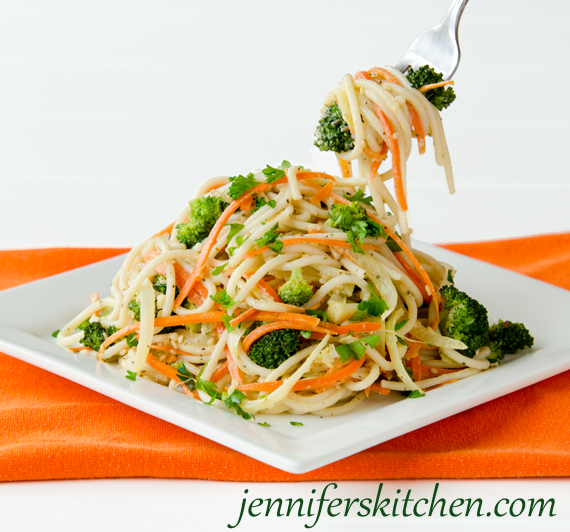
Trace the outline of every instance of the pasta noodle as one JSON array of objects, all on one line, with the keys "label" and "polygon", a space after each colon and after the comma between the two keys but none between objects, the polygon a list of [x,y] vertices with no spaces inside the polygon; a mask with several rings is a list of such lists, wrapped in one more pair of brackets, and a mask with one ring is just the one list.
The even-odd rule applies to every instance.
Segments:
[{"label": "pasta noodle", "polygon": [[[338,104],[352,136],[354,148],[338,155],[342,176],[334,176],[290,165],[254,171],[247,176],[213,178],[200,187],[195,198],[212,198],[224,206],[198,243],[186,246],[180,229],[194,216],[192,204],[186,206],[171,227],[132,248],[112,282],[110,297],[96,300],[59,331],[58,344],[117,365],[128,372],[128,378],[147,378],[220,408],[234,408],[239,415],[291,413],[330,416],[350,412],[369,396],[397,390],[422,394],[426,389],[473,375],[491,366],[485,357],[468,358],[457,351],[466,347],[462,342],[442,336],[438,328],[440,305],[438,290],[448,282],[450,267],[411,248],[408,216],[406,164],[416,138],[421,153],[425,148],[425,136],[432,136],[436,164],[443,166],[451,194],[454,190],[452,169],[441,120],[435,107],[397,71],[389,67],[346,76],[326,97],[324,105]],[[251,354],[270,336],[294,345],[294,351],[279,359],[276,342],[269,349],[273,364]],[[300,304],[283,300],[282,293],[297,276],[308,297]],[[99,324],[100,342],[94,346],[84,342],[88,325]],[[389,154],[392,168],[381,172],[380,167]],[[391,181],[394,185],[394,195],[387,188]]]}]

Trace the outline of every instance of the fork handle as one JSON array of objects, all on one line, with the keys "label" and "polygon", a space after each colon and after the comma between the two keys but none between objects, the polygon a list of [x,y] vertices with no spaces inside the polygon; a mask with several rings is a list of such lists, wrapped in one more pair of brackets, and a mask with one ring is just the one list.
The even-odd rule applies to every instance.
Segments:
[{"label": "fork handle", "polygon": [[469,0],[453,0],[444,18],[441,23],[440,23],[442,27],[447,27],[453,34],[457,41],[458,35],[458,29],[460,20],[464,10]]}]

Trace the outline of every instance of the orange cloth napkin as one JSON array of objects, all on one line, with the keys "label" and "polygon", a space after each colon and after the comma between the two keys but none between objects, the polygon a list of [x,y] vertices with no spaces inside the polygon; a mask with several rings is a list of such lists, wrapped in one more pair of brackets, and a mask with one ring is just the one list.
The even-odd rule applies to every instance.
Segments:
[{"label": "orange cloth napkin", "polygon": [[[570,476],[570,371],[519,391],[376,446],[340,461],[303,475],[293,475],[268,466],[214,442],[138,411],[76,384],[0,353],[0,481],[121,477],[189,478],[246,481],[350,480],[411,478],[478,478],[540,476]],[[570,233],[500,241],[448,245],[443,247],[570,289]],[[6,288],[110,257],[125,251],[114,249],[49,249],[0,252],[0,288]]]}]

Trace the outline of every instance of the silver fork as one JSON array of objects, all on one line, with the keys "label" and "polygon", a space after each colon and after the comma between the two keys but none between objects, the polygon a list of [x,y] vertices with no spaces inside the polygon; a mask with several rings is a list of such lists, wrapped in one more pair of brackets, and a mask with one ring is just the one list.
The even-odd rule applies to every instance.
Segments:
[{"label": "silver fork", "polygon": [[442,73],[444,81],[451,79],[459,64],[461,54],[458,39],[458,28],[461,16],[468,0],[453,0],[443,20],[439,23],[425,30],[415,39],[395,67],[404,74],[411,67],[415,69],[427,64]]}]

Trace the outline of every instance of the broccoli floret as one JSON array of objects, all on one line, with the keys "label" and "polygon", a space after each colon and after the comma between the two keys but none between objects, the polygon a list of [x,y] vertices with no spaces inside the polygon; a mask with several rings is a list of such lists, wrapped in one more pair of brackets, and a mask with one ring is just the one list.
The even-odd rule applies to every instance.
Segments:
[{"label": "broccoli floret", "polygon": [[311,298],[313,294],[313,288],[303,277],[301,268],[297,268],[292,271],[291,276],[288,281],[279,287],[278,294],[283,302],[290,305],[301,306],[308,302]]},{"label": "broccoli floret", "polygon": [[347,205],[333,203],[329,209],[329,219],[325,224],[342,229],[347,235],[347,239],[351,246],[353,252],[363,254],[364,252],[357,242],[363,243],[364,237],[375,237],[386,236],[380,225],[369,218],[366,209],[359,203],[354,202]]},{"label": "broccoli floret", "polygon": [[322,151],[333,151],[338,153],[350,151],[354,148],[354,141],[349,129],[347,122],[343,119],[341,111],[337,103],[333,101],[326,109],[320,120],[315,133],[317,139],[314,144]]},{"label": "broccoli floret", "polygon": [[443,335],[463,342],[469,347],[465,350],[461,353],[472,358],[480,347],[489,346],[489,327],[487,311],[485,307],[475,300],[452,285],[441,287],[440,292],[443,298],[444,306],[440,316],[440,327]]},{"label": "broccoli floret", "polygon": [[[344,225],[352,223],[353,220],[367,220],[369,219],[365,208],[360,204],[355,202],[348,205],[343,205],[338,203],[334,203],[330,206],[328,214],[333,226],[336,227],[340,227],[344,229]],[[348,220],[348,213],[352,218]]]},{"label": "broccoli floret", "polygon": [[[152,284],[154,290],[165,295],[167,287],[166,284],[167,278],[161,274],[157,274],[154,278]],[[175,288],[175,298],[177,298],[180,290],[176,285]]]},{"label": "broccoli floret", "polygon": [[506,354],[513,354],[527,347],[529,348],[533,346],[534,340],[527,328],[522,324],[499,320],[499,322],[489,328],[489,346],[491,350],[491,354],[486,358],[491,362],[497,362],[503,359]]},{"label": "broccoli floret", "polygon": [[188,202],[190,203],[189,221],[177,225],[177,240],[188,248],[192,247],[197,243],[203,241],[209,234],[216,222],[228,205],[223,199],[217,196],[204,196]]},{"label": "broccoli floret", "polygon": [[278,329],[270,332],[264,335],[254,342],[252,344],[249,351],[249,356],[253,362],[267,369],[275,369],[298,351],[301,341],[301,337],[298,330],[290,329]]},{"label": "broccoli floret", "polygon": [[117,332],[117,328],[113,326],[106,328],[99,322],[91,322],[83,328],[84,334],[83,338],[80,341],[80,343],[97,351],[100,349],[101,345],[106,339],[108,337]]},{"label": "broccoli floret", "polygon": [[[437,72],[426,64],[415,71],[412,67],[407,71],[406,76],[412,86],[417,89],[426,85],[438,83],[443,81],[443,74]],[[454,91],[451,87],[441,87],[425,91],[424,96],[440,111],[447,107],[456,99],[456,95]]]}]

